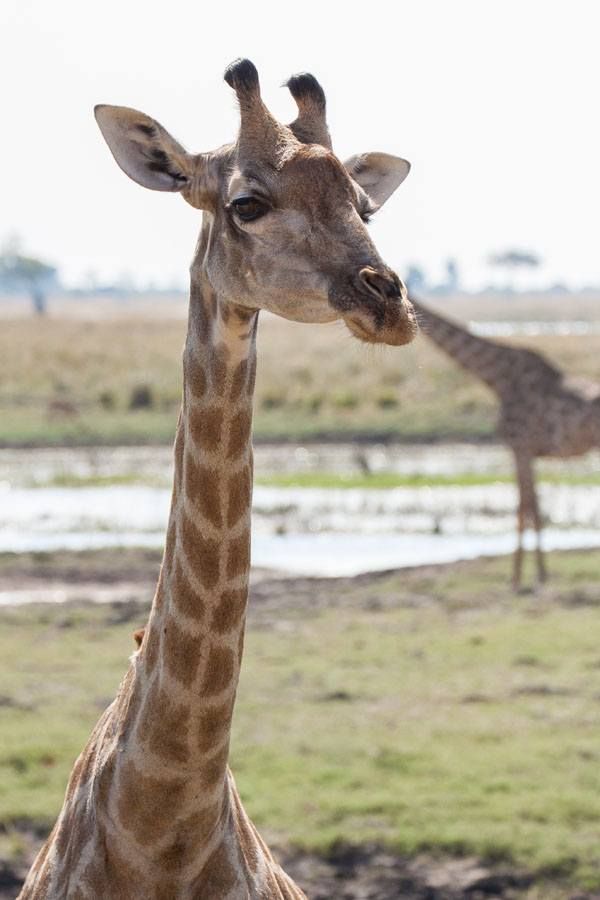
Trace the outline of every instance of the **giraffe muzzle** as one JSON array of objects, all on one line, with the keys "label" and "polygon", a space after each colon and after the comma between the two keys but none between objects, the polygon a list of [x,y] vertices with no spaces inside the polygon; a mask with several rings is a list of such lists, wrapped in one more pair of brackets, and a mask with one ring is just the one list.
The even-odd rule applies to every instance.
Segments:
[{"label": "giraffe muzzle", "polygon": [[359,279],[369,292],[379,299],[386,300],[397,300],[402,301],[406,295],[406,291],[402,283],[396,274],[392,272],[381,272],[370,266],[367,266],[359,271]]},{"label": "giraffe muzzle", "polygon": [[353,335],[366,343],[382,343],[398,346],[411,342],[418,332],[416,317],[403,283],[394,272],[388,269],[376,269],[371,266],[364,266],[358,274],[359,290],[356,305],[344,315],[344,321]]}]

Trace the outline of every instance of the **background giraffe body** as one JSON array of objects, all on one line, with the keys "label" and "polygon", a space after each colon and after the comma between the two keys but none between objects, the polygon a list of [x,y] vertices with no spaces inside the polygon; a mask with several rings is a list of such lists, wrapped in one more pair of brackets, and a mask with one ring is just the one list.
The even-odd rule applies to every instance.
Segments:
[{"label": "background giraffe body", "polygon": [[510,447],[514,456],[519,491],[518,532],[519,538],[514,560],[513,580],[516,587],[520,586],[522,570],[522,534],[529,523],[537,532],[537,557],[538,579],[544,581],[546,573],[540,542],[542,523],[534,480],[533,461],[538,457],[567,457],[581,455],[600,445],[600,385],[569,377],[541,355],[527,348],[514,347],[478,336],[413,300],[423,332],[462,367],[487,384],[499,400],[498,436]]},{"label": "background giraffe body", "polygon": [[242,808],[228,764],[231,723],[241,664],[248,593],[252,480],[251,433],[258,311],[261,307],[297,320],[319,322],[342,318],[352,333],[370,342],[407,343],[417,331],[414,316],[401,281],[381,260],[360,217],[387,198],[409,172],[407,162],[381,154],[365,154],[342,165],[330,150],[323,91],[311,75],[295,76],[289,84],[300,113],[290,128],[275,121],[261,101],[256,69],[246,59],[233,64],[224,75],[240,101],[241,127],[237,142],[211,154],[189,155],[153,118],[119,107],[97,107],[98,123],[120,167],[135,180],[151,189],[176,191],[205,214],[191,272],[190,306],[184,360],[183,404],[176,435],[173,493],[162,568],[148,623],[115,701],[103,715],[73,769],[58,821],[32,867],[20,896],[22,900],[293,900],[305,896],[279,868]]}]

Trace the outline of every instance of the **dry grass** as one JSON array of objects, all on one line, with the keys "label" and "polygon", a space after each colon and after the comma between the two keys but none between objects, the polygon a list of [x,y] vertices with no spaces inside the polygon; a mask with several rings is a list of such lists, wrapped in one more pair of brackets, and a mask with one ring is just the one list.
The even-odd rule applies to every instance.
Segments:
[{"label": "dry grass", "polygon": [[[87,320],[66,316],[42,321],[24,318],[4,319],[0,331],[0,444],[23,443],[169,441],[173,433],[181,390],[181,353],[185,331],[185,319],[136,316],[129,318],[98,318]],[[496,404],[490,393],[422,338],[405,348],[367,347],[350,338],[343,325],[306,326],[263,315],[260,332],[255,429],[258,437],[360,434],[426,439],[488,436],[493,432]],[[600,372],[600,335],[580,336],[547,336],[513,340],[544,352],[572,373],[598,379]]]}]

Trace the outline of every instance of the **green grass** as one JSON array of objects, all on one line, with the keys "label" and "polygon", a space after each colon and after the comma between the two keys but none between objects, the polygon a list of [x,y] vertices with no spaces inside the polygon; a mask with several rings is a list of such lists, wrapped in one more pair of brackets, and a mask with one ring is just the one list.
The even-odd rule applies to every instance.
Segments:
[{"label": "green grass", "polygon": [[32,482],[34,486],[48,486],[73,488],[82,487],[103,487],[135,485],[140,484],[162,486],[169,486],[171,482],[168,476],[161,480],[160,476],[147,473],[139,474],[135,472],[127,472],[102,474],[98,473],[82,475],[66,472],[55,473],[49,480],[41,480]]},{"label": "green grass", "polygon": [[38,406],[26,410],[9,408],[0,411],[0,447],[21,446],[29,447],[42,446],[101,446],[159,444],[171,444],[174,438],[178,407],[175,403],[171,409],[129,412],[125,410],[109,412],[102,410],[90,409],[68,418],[51,418],[47,413],[45,401],[39,400]]},{"label": "green grass", "polygon": [[[286,487],[326,488],[337,489],[343,488],[380,489],[402,487],[450,487],[483,486],[499,483],[510,484],[514,483],[514,476],[502,473],[466,472],[447,475],[443,474],[432,474],[383,472],[366,474],[339,474],[331,472],[316,471],[261,475],[257,476],[256,483],[267,486]],[[541,472],[537,481],[558,484],[583,485],[600,485],[600,473],[565,473],[555,474]]]},{"label": "green grass", "polygon": [[[269,839],[322,850],[336,841],[382,841],[408,854],[425,848],[510,860],[553,879],[565,876],[572,885],[600,889],[598,825],[600,818],[600,612],[596,553],[553,554],[551,587],[537,595],[515,597],[505,588],[510,561],[499,559],[314,584],[291,582],[282,591],[282,604],[253,605],[235,721],[232,765],[247,809]],[[0,609],[0,824],[25,819],[50,823],[59,807],[70,767],[99,713],[113,695],[133,646],[131,633],[145,618],[143,609],[100,607]],[[320,606],[302,604],[317,593]]]},{"label": "green grass", "polygon": [[[334,489],[373,489],[435,487],[464,487],[514,483],[514,476],[509,473],[463,472],[450,474],[397,473],[388,471],[360,474],[342,474],[325,471],[308,471],[304,472],[257,474],[255,481],[258,485],[286,488],[290,487]],[[168,486],[170,481],[157,475],[139,474],[133,472],[121,473],[80,475],[76,473],[61,472],[44,481],[33,481],[32,486],[50,486],[75,488],[141,484],[157,486]],[[600,473],[590,472],[545,472],[541,470],[538,475],[538,482],[571,485],[600,485]]]}]

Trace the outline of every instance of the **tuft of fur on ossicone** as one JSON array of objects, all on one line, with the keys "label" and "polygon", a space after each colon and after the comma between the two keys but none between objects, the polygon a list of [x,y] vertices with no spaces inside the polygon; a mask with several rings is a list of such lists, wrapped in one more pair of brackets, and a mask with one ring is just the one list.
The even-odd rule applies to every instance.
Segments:
[{"label": "tuft of fur on ossicone", "polygon": [[260,95],[260,83],[257,69],[250,60],[243,58],[238,58],[226,68],[224,75],[224,79],[229,86],[240,96],[240,94],[246,97],[251,94]]},{"label": "tuft of fur on ossicone", "polygon": [[325,114],[326,102],[325,92],[315,77],[309,73],[304,72],[292,75],[284,85],[289,89],[293,97],[300,109],[311,106]]},{"label": "tuft of fur on ossicone", "polygon": [[326,97],[323,89],[315,77],[311,73],[303,72],[291,76],[285,84],[290,91],[298,107],[298,118],[289,126],[295,136],[303,143],[317,143],[331,150],[331,140],[326,121]]}]

